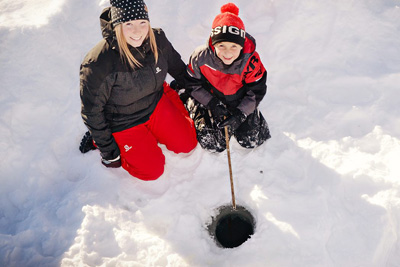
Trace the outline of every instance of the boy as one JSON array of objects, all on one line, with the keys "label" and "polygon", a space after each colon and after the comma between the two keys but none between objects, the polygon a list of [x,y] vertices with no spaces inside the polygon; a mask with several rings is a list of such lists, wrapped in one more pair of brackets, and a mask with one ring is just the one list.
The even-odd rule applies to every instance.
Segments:
[{"label": "boy", "polygon": [[267,73],[255,49],[256,45],[254,38],[246,32],[243,22],[238,16],[239,8],[231,2],[221,7],[221,12],[213,21],[211,34],[207,45],[198,48],[193,52],[187,69],[186,84],[186,91],[191,97],[187,102],[187,107],[195,123],[198,141],[203,148],[212,152],[223,152],[226,148],[224,129],[225,125],[229,127],[229,136],[234,135],[240,145],[246,148],[254,148],[264,143],[270,136],[268,125],[261,113],[257,108],[266,93],[266,85]]}]

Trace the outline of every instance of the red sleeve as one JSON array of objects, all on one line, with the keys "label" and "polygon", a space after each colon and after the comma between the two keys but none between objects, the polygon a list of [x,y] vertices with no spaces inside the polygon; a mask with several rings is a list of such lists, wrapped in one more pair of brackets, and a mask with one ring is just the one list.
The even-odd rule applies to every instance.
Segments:
[{"label": "red sleeve", "polygon": [[257,52],[254,52],[254,53],[250,58],[247,63],[245,67],[244,74],[244,80],[247,84],[256,82],[261,79],[266,71]]}]

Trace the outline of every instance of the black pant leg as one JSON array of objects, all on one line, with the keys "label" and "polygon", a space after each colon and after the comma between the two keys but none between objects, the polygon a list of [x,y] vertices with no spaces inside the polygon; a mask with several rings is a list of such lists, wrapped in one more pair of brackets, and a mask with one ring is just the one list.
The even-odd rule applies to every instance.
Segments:
[{"label": "black pant leg", "polygon": [[211,152],[215,152],[220,153],[226,149],[226,145],[225,134],[224,129],[220,129],[218,128],[210,115],[209,110],[195,100],[191,98],[187,102],[186,106],[189,112],[190,116],[193,120],[195,125],[197,135],[197,139],[202,148]]},{"label": "black pant leg", "polygon": [[268,125],[265,119],[260,111],[257,108],[253,113],[248,116],[245,122],[243,122],[241,126],[236,130],[234,134],[238,142],[242,147],[249,148],[254,148],[259,146],[263,144],[267,140],[271,137]]}]

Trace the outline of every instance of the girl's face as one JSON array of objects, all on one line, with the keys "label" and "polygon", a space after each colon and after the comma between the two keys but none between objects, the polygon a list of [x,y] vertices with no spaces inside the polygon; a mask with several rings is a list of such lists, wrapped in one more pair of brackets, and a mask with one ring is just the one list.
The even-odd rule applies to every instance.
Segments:
[{"label": "girl's face", "polygon": [[214,45],[215,48],[217,56],[222,60],[224,64],[228,65],[232,64],[234,60],[236,60],[239,56],[242,48],[243,47],[235,43],[229,42],[220,42]]},{"label": "girl's face", "polygon": [[122,28],[123,34],[128,44],[129,44],[134,47],[138,47],[142,45],[143,42],[147,36],[149,31],[149,22],[146,20],[131,20],[133,21],[129,21],[122,24]]}]

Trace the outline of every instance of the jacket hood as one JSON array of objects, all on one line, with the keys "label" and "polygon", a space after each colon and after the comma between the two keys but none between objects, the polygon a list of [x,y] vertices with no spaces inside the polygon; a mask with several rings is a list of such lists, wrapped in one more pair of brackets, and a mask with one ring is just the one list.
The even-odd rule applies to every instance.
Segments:
[{"label": "jacket hood", "polygon": [[108,8],[104,8],[100,16],[100,25],[102,33],[103,38],[110,42],[114,39],[115,34],[114,33],[114,29],[111,22],[111,7],[106,7]]}]

